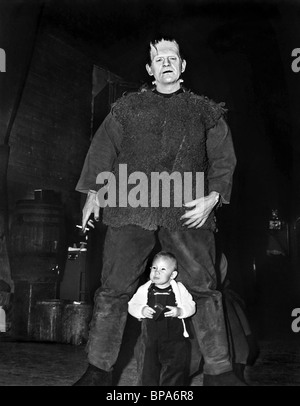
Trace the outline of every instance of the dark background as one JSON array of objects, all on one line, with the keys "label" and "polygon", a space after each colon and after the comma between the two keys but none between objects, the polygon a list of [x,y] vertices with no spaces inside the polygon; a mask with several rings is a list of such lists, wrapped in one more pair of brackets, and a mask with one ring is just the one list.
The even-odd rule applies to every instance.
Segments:
[{"label": "dark background", "polygon": [[[96,65],[137,86],[149,81],[145,68],[149,40],[164,35],[176,38],[187,61],[187,69],[183,76],[185,87],[220,102],[224,101],[228,110],[227,120],[231,128],[238,162],[234,178],[234,185],[231,204],[220,209],[218,216],[220,229],[218,236],[229,261],[229,273],[234,285],[251,307],[267,292],[287,303],[287,317],[290,322],[290,305],[296,307],[299,296],[299,239],[296,221],[300,215],[300,135],[299,101],[300,87],[300,73],[292,72],[292,50],[300,47],[300,1],[282,1],[150,0],[86,0],[8,1],[0,0],[0,45],[7,53],[7,73],[0,73],[0,144],[9,147],[9,160],[2,176],[3,190],[7,190],[6,199],[2,198],[2,210],[12,214],[16,200],[30,197],[35,189],[51,189],[60,193],[67,212],[69,244],[77,239],[75,224],[80,221],[81,200],[79,194],[74,191],[91,138],[92,70]],[[278,209],[280,218],[285,224],[275,238],[283,248],[283,255],[277,256],[266,255],[271,238],[268,226],[272,208]],[[103,92],[104,110],[108,109],[111,98]]]}]

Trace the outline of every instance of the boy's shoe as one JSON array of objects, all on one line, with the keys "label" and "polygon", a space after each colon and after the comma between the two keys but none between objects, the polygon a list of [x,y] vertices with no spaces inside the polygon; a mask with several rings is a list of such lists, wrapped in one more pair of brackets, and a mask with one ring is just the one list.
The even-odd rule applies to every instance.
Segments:
[{"label": "boy's shoe", "polygon": [[237,363],[233,363],[233,371],[234,373],[242,382],[246,383],[245,376],[245,369],[246,365],[245,364]]},{"label": "boy's shoe", "polygon": [[90,364],[89,365],[86,371],[79,380],[75,382],[72,386],[112,386],[112,372],[108,372],[98,368]]}]

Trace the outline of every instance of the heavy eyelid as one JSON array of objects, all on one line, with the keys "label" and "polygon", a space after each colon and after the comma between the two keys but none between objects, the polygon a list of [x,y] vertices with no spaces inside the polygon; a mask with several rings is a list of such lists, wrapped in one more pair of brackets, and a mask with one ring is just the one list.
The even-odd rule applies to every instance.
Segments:
[{"label": "heavy eyelid", "polygon": [[176,56],[170,56],[164,57],[160,56],[162,57],[158,57],[153,60],[156,62],[158,62],[164,59],[171,59],[175,60],[180,59]]}]

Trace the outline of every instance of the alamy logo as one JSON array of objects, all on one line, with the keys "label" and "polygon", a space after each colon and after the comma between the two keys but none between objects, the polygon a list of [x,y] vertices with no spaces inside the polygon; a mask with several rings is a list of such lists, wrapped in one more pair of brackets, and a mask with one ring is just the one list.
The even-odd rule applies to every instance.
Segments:
[{"label": "alamy logo", "polygon": [[4,50],[5,49],[0,48],[0,72],[6,72],[6,54]]},{"label": "alamy logo", "polygon": [[291,316],[295,318],[292,322],[291,327],[292,331],[296,333],[298,333],[300,330],[300,308],[296,308],[292,310]]},{"label": "alamy logo", "polygon": [[[171,207],[182,207],[184,203],[200,198],[204,196],[204,172],[184,172],[183,175],[179,172],[175,171],[170,174],[167,172],[152,172],[149,179],[145,173],[137,171],[132,173],[128,176],[127,168],[127,164],[119,164],[118,183],[115,174],[111,172],[102,172],[98,174],[96,183],[103,185],[97,193],[97,204],[102,208],[107,206],[112,207]],[[128,185],[134,185],[128,192]],[[196,197],[193,197],[193,184],[195,192]],[[171,202],[171,196],[173,196],[173,200]]]},{"label": "alamy logo", "polygon": [[300,48],[294,48],[292,52],[292,57],[296,57],[293,61],[291,65],[293,72],[298,73],[300,70]]}]

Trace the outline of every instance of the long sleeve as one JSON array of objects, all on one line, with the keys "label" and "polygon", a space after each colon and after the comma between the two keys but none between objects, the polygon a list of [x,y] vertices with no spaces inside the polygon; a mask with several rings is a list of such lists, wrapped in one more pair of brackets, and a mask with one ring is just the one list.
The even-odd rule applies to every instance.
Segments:
[{"label": "long sleeve", "polygon": [[93,138],[85,159],[79,180],[76,186],[76,190],[83,193],[86,193],[90,190],[98,190],[101,186],[96,184],[97,175],[101,172],[107,171],[111,171],[120,149],[123,133],[121,126],[114,117],[112,113],[109,113],[96,132]]},{"label": "long sleeve", "polygon": [[148,295],[148,289],[152,281],[148,281],[147,283],[139,287],[137,291],[133,296],[129,302],[128,305],[128,311],[132,316],[137,318],[138,319],[145,318],[142,314],[142,309],[147,305]]},{"label": "long sleeve", "polygon": [[[176,297],[177,302],[177,306],[182,310],[182,314],[179,318],[183,319],[192,316],[196,311],[196,305],[192,297],[192,296],[181,282],[176,283],[172,281],[171,284]],[[177,290],[178,288],[179,293],[178,295]],[[176,287],[177,284],[177,289]]]},{"label": "long sleeve", "polygon": [[232,189],[232,179],[236,164],[236,158],[231,133],[230,129],[224,118],[220,118],[215,126],[210,129],[207,135],[207,154],[209,163],[208,178],[209,192],[214,191],[218,192],[220,194],[222,203],[229,203]]}]

